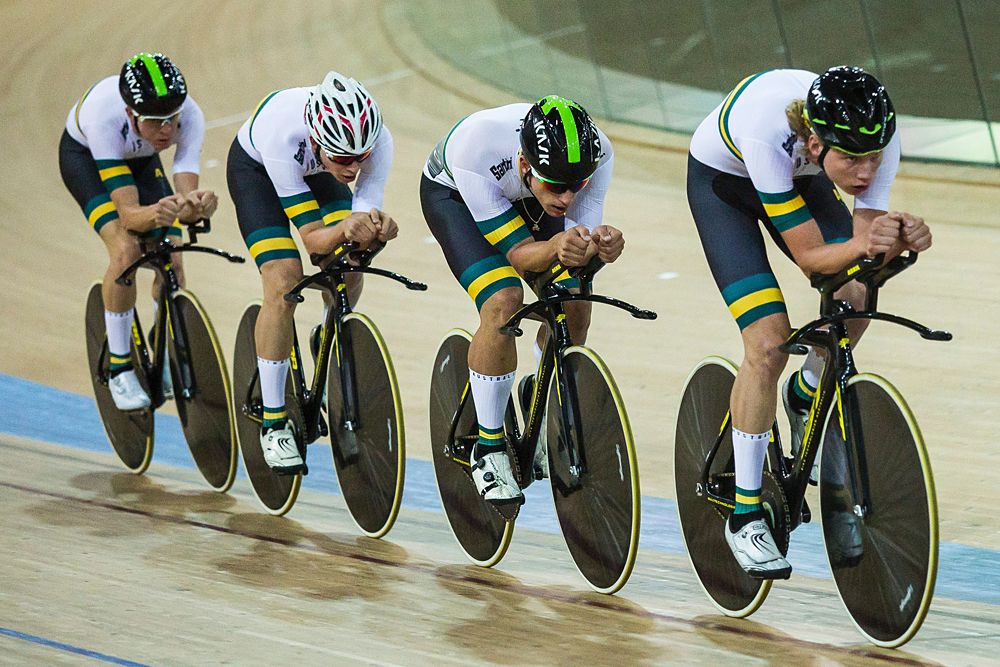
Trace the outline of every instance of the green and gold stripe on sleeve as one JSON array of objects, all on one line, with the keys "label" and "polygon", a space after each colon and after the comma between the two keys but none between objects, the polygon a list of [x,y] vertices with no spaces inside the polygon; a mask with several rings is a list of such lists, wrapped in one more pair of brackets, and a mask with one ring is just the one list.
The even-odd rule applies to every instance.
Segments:
[{"label": "green and gold stripe on sleeve", "polygon": [[108,193],[106,192],[97,195],[87,202],[84,208],[84,213],[95,232],[99,233],[102,227],[108,223],[118,219],[117,210]]},{"label": "green and gold stripe on sleeve", "polygon": [[281,204],[289,220],[298,228],[311,223],[319,221],[321,218],[319,206],[312,192],[307,190],[307,191],[288,197],[280,197]]},{"label": "green and gold stripe on sleeve", "polygon": [[279,89],[269,94],[264,98],[261,101],[257,106],[251,116],[251,121],[248,130],[248,135],[252,146],[256,148],[253,138],[253,127],[258,115],[263,108],[281,89]]},{"label": "green and gold stripe on sleeve", "polygon": [[299,253],[296,245],[287,227],[274,226],[264,228],[253,232],[244,239],[247,246],[258,267],[269,261],[280,259],[299,259]]},{"label": "green and gold stripe on sleeve", "polygon": [[99,173],[101,179],[106,189],[109,193],[120,187],[129,186],[134,186],[134,179],[130,169],[123,160],[109,159],[103,160],[95,160]]},{"label": "green and gold stripe on sleeve", "polygon": [[515,245],[521,241],[531,237],[529,230],[515,208],[511,207],[503,213],[491,219],[477,222],[477,226],[488,242],[498,249],[501,253],[505,254]]},{"label": "green and gold stripe on sleeve", "polygon": [[352,200],[349,199],[345,200],[336,200],[329,202],[319,209],[322,222],[326,226],[334,225],[349,216],[352,211]]},{"label": "green and gold stripe on sleeve", "polygon": [[747,277],[730,284],[722,290],[722,295],[731,313],[741,330],[763,317],[776,313],[787,312],[782,293],[773,274],[769,273],[759,273]]},{"label": "green and gold stripe on sleeve", "polygon": [[801,195],[795,189],[782,193],[766,193],[758,191],[759,197],[763,205],[766,214],[779,232],[784,232],[809,220],[813,217]]},{"label": "green and gold stripe on sleeve", "polygon": [[743,160],[742,153],[736,146],[729,130],[729,120],[732,108],[738,98],[749,85],[749,84],[766,72],[761,72],[744,78],[733,90],[725,100],[720,111],[718,124],[721,137],[726,146],[735,157],[741,161]]},{"label": "green and gold stripe on sleeve", "polygon": [[469,266],[459,277],[459,281],[476,303],[477,309],[481,309],[486,300],[500,290],[509,287],[519,287],[521,283],[519,276],[503,255],[494,254]]}]

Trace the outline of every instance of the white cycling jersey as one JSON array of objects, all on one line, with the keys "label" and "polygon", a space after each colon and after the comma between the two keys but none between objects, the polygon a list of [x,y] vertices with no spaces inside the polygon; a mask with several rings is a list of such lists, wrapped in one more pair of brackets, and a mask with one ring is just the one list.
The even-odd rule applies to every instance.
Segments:
[{"label": "white cycling jersey", "polygon": [[[311,192],[304,178],[325,171],[311,148],[309,130],[304,117],[305,106],[313,87],[299,87],[279,90],[265,97],[238,132],[238,142],[251,158],[263,165],[289,217],[298,227],[313,220],[301,220],[295,212],[309,208],[301,206],[307,199],[312,200]],[[389,128],[383,125],[370,156],[361,162],[352,201],[352,210],[366,212],[373,208],[382,209],[385,185],[393,157],[393,140]]]},{"label": "white cycling jersey", "polygon": [[[431,155],[423,170],[427,177],[450,188],[458,190],[477,223],[507,216],[513,207],[512,202],[534,196],[523,184],[517,167],[520,151],[519,133],[522,120],[532,105],[523,102],[475,112],[459,122]],[[606,193],[610,184],[613,166],[613,150],[609,138],[598,128],[603,155],[588,185],[575,196],[565,215],[565,230],[581,224],[591,229],[601,224]]]},{"label": "white cycling jersey", "polygon": [[[802,152],[804,144],[789,126],[785,111],[790,102],[805,99],[811,85],[818,75],[805,70],[771,70],[745,78],[696,129],[690,145],[691,155],[700,162],[723,172],[751,179],[769,215],[774,211],[802,222],[813,217],[793,187],[792,178],[820,173],[819,167],[807,161]],[[889,193],[900,159],[900,140],[897,132],[884,151],[883,160],[870,186],[855,197],[855,208],[887,210]]]},{"label": "white cycling jersey", "polygon": [[[140,136],[130,118],[130,112],[120,96],[118,85],[118,76],[110,76],[100,81],[84,94],[70,110],[66,123],[66,130],[73,139],[89,149],[102,171],[102,178],[108,173],[124,167],[124,160],[151,156],[156,153],[154,147]],[[200,158],[204,136],[205,124],[203,112],[189,94],[181,108],[181,114],[177,131],[174,136],[176,150],[173,161],[172,173],[200,173]]]}]

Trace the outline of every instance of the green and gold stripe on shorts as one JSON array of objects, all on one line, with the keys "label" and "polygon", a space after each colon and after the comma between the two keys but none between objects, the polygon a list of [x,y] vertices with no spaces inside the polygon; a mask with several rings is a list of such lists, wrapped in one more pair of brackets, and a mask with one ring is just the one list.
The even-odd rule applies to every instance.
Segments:
[{"label": "green and gold stripe on shorts", "polygon": [[285,213],[291,222],[298,228],[321,219],[319,206],[310,190],[305,192],[288,197],[280,197],[280,201]]},{"label": "green and gold stripe on shorts", "polygon": [[346,200],[335,200],[328,203],[320,208],[320,214],[322,222],[326,226],[334,225],[349,216],[352,211],[352,200],[348,199]]},{"label": "green and gold stripe on shorts", "polygon": [[89,223],[95,232],[100,232],[101,228],[108,223],[118,219],[117,210],[108,193],[105,192],[97,195],[87,202],[83,211]]},{"label": "green and gold stripe on shorts", "polygon": [[758,320],[771,314],[787,312],[781,291],[773,274],[769,273],[759,273],[739,280],[729,285],[722,290],[722,295],[730,311],[741,330]]},{"label": "green and gold stripe on shorts", "polygon": [[481,309],[484,303],[499,290],[509,287],[519,287],[521,283],[519,276],[503,255],[494,254],[469,266],[458,278],[462,286],[476,303],[477,309]]},{"label": "green and gold stripe on shorts", "polygon": [[795,189],[782,193],[766,193],[758,191],[759,197],[763,205],[765,212],[778,231],[782,233],[809,220],[813,217],[801,195]]},{"label": "green and gold stripe on shorts", "polygon": [[109,193],[118,188],[128,186],[134,186],[134,179],[130,169],[123,160],[107,159],[109,160],[95,160],[99,173],[101,179],[106,189]]},{"label": "green and gold stripe on shorts", "polygon": [[505,254],[515,245],[521,241],[531,237],[529,230],[515,208],[511,207],[503,213],[493,218],[483,221],[477,221],[477,226],[488,242],[498,249],[501,253]]},{"label": "green and gold stripe on shorts", "polygon": [[735,157],[741,161],[743,160],[742,153],[736,146],[731,136],[729,129],[729,119],[732,108],[738,98],[749,85],[749,84],[766,72],[761,72],[743,79],[733,90],[726,99],[721,107],[719,115],[718,128],[722,139],[726,146]]},{"label": "green and gold stripe on shorts", "polygon": [[246,237],[245,242],[258,267],[269,261],[280,259],[299,258],[299,253],[296,245],[287,227],[274,226],[257,230]]}]

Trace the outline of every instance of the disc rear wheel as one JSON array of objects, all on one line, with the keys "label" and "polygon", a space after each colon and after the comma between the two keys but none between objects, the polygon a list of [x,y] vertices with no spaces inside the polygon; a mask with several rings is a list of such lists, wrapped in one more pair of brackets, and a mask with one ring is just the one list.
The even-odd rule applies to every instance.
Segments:
[{"label": "disc rear wheel", "polygon": [[[718,357],[707,357],[695,368],[687,380],[680,406],[675,437],[675,478],[678,512],[682,535],[695,573],[702,587],[718,609],[727,616],[746,617],[758,609],[770,591],[771,581],[752,578],[738,564],[727,544],[723,532],[729,508],[712,504],[705,496],[703,484],[703,469],[709,453],[721,436],[721,443],[710,470],[709,483],[718,495],[733,499],[735,491],[735,482],[731,424],[728,417],[731,393],[737,370],[731,361]],[[784,500],[773,498],[775,484],[766,474],[761,500],[772,506]],[[784,552],[787,548],[787,522],[785,530],[774,530],[779,546],[784,534]],[[778,511],[778,516],[785,515],[786,511]]]},{"label": "disc rear wheel", "polygon": [[[429,405],[432,454],[438,489],[449,525],[456,539],[466,554],[475,564],[486,567],[493,566],[501,560],[510,544],[514,523],[503,519],[480,495],[472,479],[469,464],[469,452],[478,438],[478,427],[473,401],[469,391],[468,352],[471,336],[467,331],[456,329],[449,332],[439,347],[432,373]],[[453,438],[450,437],[452,421],[463,402],[466,398]]]},{"label": "disc rear wheel", "polygon": [[[106,334],[101,281],[95,281],[88,294],[85,315],[85,323],[88,363],[96,401],[108,439],[122,463],[133,473],[140,474],[147,470],[152,458],[154,438],[154,418],[152,409],[124,412],[116,407],[107,383],[109,362],[106,341]],[[131,353],[133,366],[144,390],[149,393],[137,350],[133,343]]]},{"label": "disc rear wheel", "polygon": [[[265,461],[260,443],[260,432],[262,413],[262,403],[259,379],[257,375],[257,358],[254,332],[260,306],[259,302],[249,304],[245,309],[238,328],[234,355],[233,394],[237,431],[245,468],[255,494],[269,513],[280,516],[286,514],[295,503],[301,484],[301,475],[279,475],[270,468]],[[286,383],[286,408],[300,438],[303,431],[290,370]]]}]

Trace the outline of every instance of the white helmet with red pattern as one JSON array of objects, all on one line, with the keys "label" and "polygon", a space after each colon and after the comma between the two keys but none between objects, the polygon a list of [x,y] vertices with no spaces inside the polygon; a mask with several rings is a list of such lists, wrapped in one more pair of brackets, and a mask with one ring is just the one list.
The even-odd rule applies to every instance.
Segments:
[{"label": "white helmet with red pattern", "polygon": [[382,119],[379,106],[360,82],[331,70],[310,95],[305,110],[305,118],[311,136],[321,148],[335,155],[352,156],[362,155],[372,149],[381,131]]}]

